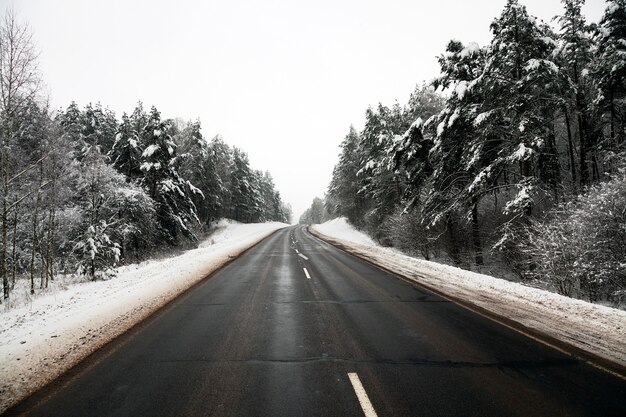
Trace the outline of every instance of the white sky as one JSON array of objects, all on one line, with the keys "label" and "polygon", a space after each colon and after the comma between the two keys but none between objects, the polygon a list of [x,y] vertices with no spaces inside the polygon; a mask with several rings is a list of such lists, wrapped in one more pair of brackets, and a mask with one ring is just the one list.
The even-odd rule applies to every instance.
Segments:
[{"label": "white sky", "polygon": [[[164,117],[200,118],[206,138],[221,134],[228,143],[245,149],[254,168],[270,171],[284,200],[293,205],[295,222],[315,197],[324,195],[339,153],[339,145],[352,123],[359,130],[363,127],[365,111],[369,105],[401,103],[405,104],[415,85],[438,75],[437,57],[451,38],[487,44],[490,40],[489,24],[501,11],[507,0],[379,0],[318,0],[314,1],[260,0],[98,0],[0,0],[3,9],[12,3],[20,19],[29,23],[40,52],[40,64],[53,107],[65,107],[74,99],[80,106],[97,101],[117,112],[131,112],[139,99],[148,107],[155,104]],[[523,0],[530,13],[546,21],[561,13],[560,0]],[[584,10],[590,21],[598,21],[605,7],[605,0],[588,0]]]}]

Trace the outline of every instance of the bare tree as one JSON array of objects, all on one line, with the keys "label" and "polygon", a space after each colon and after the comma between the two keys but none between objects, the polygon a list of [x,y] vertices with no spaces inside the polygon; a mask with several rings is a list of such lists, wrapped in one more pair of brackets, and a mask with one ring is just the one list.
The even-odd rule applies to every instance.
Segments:
[{"label": "bare tree", "polygon": [[17,121],[21,111],[31,101],[35,99],[38,92],[41,80],[37,65],[37,55],[32,39],[32,34],[27,25],[19,23],[13,8],[8,8],[0,19],[0,112],[2,135],[1,168],[2,198],[2,249],[0,274],[2,275],[4,300],[8,298],[10,289],[9,285],[7,265],[9,201],[9,189],[11,181],[10,164],[11,148],[17,128]]}]

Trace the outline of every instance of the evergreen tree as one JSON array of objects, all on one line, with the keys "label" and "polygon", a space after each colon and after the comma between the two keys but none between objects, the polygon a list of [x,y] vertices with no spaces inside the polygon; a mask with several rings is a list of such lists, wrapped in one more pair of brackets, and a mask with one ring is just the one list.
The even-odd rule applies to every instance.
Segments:
[{"label": "evergreen tree", "polygon": [[328,190],[328,195],[326,201],[327,210],[334,216],[346,216],[350,222],[358,226],[362,225],[365,206],[364,197],[358,193],[360,186],[357,174],[360,168],[360,163],[361,157],[359,151],[360,138],[358,133],[352,125],[349,131],[340,146],[341,152],[338,164],[334,167],[332,178]]},{"label": "evergreen tree", "polygon": [[161,116],[157,109],[153,107],[141,136],[143,150],[140,168],[144,174],[143,185],[150,197],[155,201],[158,220],[167,241],[173,244],[177,243],[179,238],[179,232],[192,241],[197,239],[191,228],[194,222],[199,223],[192,197],[195,193],[201,195],[201,191],[180,176],[178,172],[178,161],[176,153],[176,145],[169,134],[169,122],[161,120]]},{"label": "evergreen tree", "polygon": [[[570,129],[569,122],[570,118],[568,113],[572,113],[576,124],[579,141],[579,163],[575,164],[572,160],[572,177],[575,183],[577,169],[580,174],[580,180],[582,185],[588,184],[590,179],[588,163],[588,152],[592,152],[595,162],[595,146],[591,146],[598,142],[597,135],[590,126],[591,120],[589,96],[594,95],[593,86],[587,76],[592,53],[591,48],[590,29],[586,24],[581,11],[584,0],[562,0],[564,7],[564,14],[558,17],[561,27],[560,39],[561,43],[558,55],[565,70],[561,74],[565,79],[564,95],[566,100],[564,104],[566,115],[567,128]],[[595,166],[594,172],[595,176],[599,175]],[[573,144],[570,139],[569,147],[573,149]],[[570,158],[574,158],[572,150]]]},{"label": "evergreen tree", "polygon": [[[486,141],[481,131],[486,117],[490,115],[489,111],[480,114],[480,106],[485,98],[479,82],[485,71],[487,51],[473,42],[465,46],[459,41],[450,41],[445,55],[438,58],[442,73],[434,82],[435,88],[448,88],[452,90],[445,109],[438,115],[428,120],[425,128],[434,138],[431,149],[426,141],[421,147],[426,149],[416,155],[428,152],[432,171],[429,187],[420,210],[424,222],[433,228],[443,224],[450,244],[448,253],[458,263],[460,248],[454,235],[459,232],[459,224],[469,219],[471,224],[473,249],[476,265],[483,264],[483,246],[479,225],[479,203],[487,188],[469,188],[472,182],[495,155],[492,141]],[[428,173],[428,163],[421,162],[425,169],[412,174],[421,185],[421,176]]]},{"label": "evergreen tree", "polygon": [[597,82],[600,92],[595,100],[606,115],[610,134],[611,147],[623,150],[626,139],[626,18],[626,0],[609,0],[604,14],[597,28],[595,38],[597,45],[597,52],[594,58],[593,75]]},{"label": "evergreen tree", "polygon": [[235,220],[245,222],[250,222],[255,214],[259,211],[259,191],[257,187],[256,175],[249,166],[248,156],[238,148],[234,148],[233,153],[233,165],[231,177],[231,191],[232,195],[231,204],[232,215]]},{"label": "evergreen tree", "polygon": [[484,187],[510,167],[519,166],[518,173],[511,169],[508,178],[509,185],[517,188],[517,193],[505,206],[504,213],[532,213],[533,196],[538,193],[536,177],[533,173],[539,156],[553,147],[550,113],[551,91],[547,86],[559,71],[550,59],[555,46],[554,36],[545,24],[539,24],[536,19],[528,15],[525,7],[519,4],[517,0],[509,0],[501,16],[492,23],[493,38],[484,74],[479,81],[480,88],[486,93],[481,108],[482,114],[487,114],[481,134],[484,140],[492,144],[493,154],[487,158],[485,166],[474,180],[469,190]]},{"label": "evergreen tree", "polygon": [[360,164],[360,169],[357,173],[361,185],[359,192],[370,203],[365,216],[365,227],[380,238],[378,226],[387,216],[391,215],[398,204],[400,204],[403,191],[402,177],[395,174],[391,167],[391,162],[388,151],[393,147],[398,138],[407,128],[403,111],[397,102],[391,109],[380,104],[377,110],[368,109],[366,113],[366,120],[364,129],[360,136],[361,157]]},{"label": "evergreen tree", "polygon": [[141,156],[143,152],[141,145],[140,139],[137,133],[133,128],[131,120],[124,112],[121,122],[117,128],[115,135],[115,140],[109,153],[109,157],[112,162],[114,167],[121,173],[125,175],[128,182],[136,180],[142,175],[140,167]]},{"label": "evergreen tree", "polygon": [[82,132],[86,143],[90,146],[98,146],[103,154],[107,152],[113,147],[117,128],[117,121],[114,113],[107,109],[103,109],[99,102],[95,106],[89,103],[81,114]]}]

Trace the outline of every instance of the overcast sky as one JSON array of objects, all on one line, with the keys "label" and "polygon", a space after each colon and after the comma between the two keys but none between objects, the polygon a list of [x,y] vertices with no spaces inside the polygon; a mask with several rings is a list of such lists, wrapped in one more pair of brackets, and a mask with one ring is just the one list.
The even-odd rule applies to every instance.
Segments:
[{"label": "overcast sky", "polygon": [[[363,127],[365,111],[369,105],[405,103],[416,84],[433,79],[438,74],[437,57],[450,39],[488,44],[490,40],[489,24],[501,11],[507,0],[378,0],[318,0],[314,1],[260,0],[194,0],[0,0],[4,6],[12,3],[20,19],[30,24],[40,54],[40,65],[53,108],[65,107],[74,99],[80,106],[96,101],[120,114],[124,111],[130,113],[139,99],[148,107],[155,105],[164,117],[200,118],[206,138],[221,134],[227,143],[245,149],[254,168],[270,171],[284,200],[293,206],[296,221],[315,196],[323,197],[339,152],[338,146],[352,124],[359,130]],[[546,21],[561,12],[560,0],[523,0],[530,13]],[[598,21],[605,7],[604,0],[588,0],[584,9],[589,21]]]}]

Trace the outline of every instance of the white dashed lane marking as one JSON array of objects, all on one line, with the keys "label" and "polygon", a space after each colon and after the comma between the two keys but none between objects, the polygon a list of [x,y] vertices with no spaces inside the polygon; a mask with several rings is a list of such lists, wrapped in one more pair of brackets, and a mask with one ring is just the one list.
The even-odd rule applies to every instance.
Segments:
[{"label": "white dashed lane marking", "polygon": [[353,372],[354,373],[348,373],[348,376],[355,392],[365,416],[368,417],[378,417],[371,402],[358,376],[358,374]]}]

